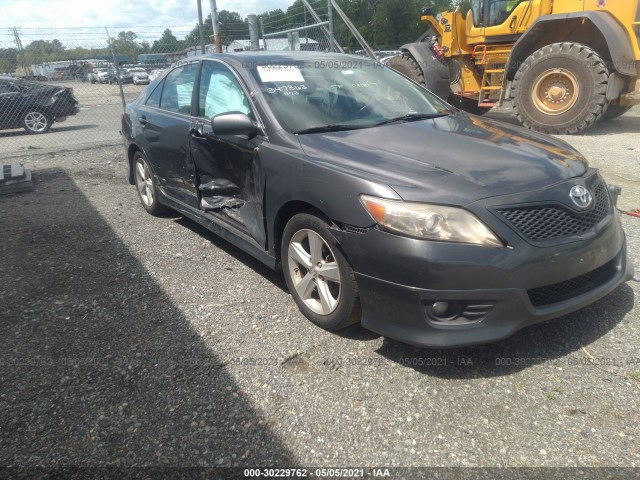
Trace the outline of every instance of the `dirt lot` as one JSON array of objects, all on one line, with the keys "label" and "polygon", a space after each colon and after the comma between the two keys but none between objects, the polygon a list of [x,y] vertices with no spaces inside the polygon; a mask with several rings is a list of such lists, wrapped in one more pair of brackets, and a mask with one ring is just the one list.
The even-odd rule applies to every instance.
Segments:
[{"label": "dirt lot", "polygon": [[[524,330],[511,339],[487,346],[443,351],[413,348],[375,335],[356,326],[337,336],[316,328],[298,312],[280,276],[188,220],[175,216],[152,218],[139,205],[134,188],[126,184],[124,158],[120,145],[70,151],[26,152],[18,159],[34,172],[35,192],[0,197],[0,292],[0,466],[75,466],[389,466],[500,467],[510,466],[601,467],[640,467],[640,381],[639,284],[632,282],[581,312]],[[565,138],[584,153],[609,181],[623,185],[622,208],[640,208],[640,108],[582,136]],[[631,256],[637,260],[640,249],[640,219],[623,217]],[[490,115],[510,122],[503,112]]]}]

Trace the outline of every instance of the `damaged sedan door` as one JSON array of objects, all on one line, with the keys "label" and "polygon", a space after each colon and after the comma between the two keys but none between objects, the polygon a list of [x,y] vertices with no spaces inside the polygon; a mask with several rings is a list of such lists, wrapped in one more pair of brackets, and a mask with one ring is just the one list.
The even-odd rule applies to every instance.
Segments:
[{"label": "damaged sedan door", "polygon": [[[256,128],[250,127],[257,121],[247,94],[237,76],[223,63],[213,60],[204,60],[201,68],[198,97],[198,119],[193,123],[190,136],[190,148],[196,172],[195,177],[200,209],[219,217],[248,234],[262,247],[266,249],[266,239],[263,209],[264,181],[259,155],[259,146],[265,140]],[[216,116],[220,127],[214,130],[212,120]],[[237,130],[237,125],[244,125],[248,128]]]}]

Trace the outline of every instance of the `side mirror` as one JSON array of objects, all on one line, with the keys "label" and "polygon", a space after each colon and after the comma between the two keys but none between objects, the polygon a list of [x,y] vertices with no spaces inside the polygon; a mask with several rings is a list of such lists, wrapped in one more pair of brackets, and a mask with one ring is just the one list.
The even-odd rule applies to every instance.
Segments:
[{"label": "side mirror", "polygon": [[246,114],[239,112],[231,112],[222,114],[214,116],[211,120],[212,130],[215,135],[247,135],[249,139],[253,138],[258,134],[258,129],[254,123]]}]

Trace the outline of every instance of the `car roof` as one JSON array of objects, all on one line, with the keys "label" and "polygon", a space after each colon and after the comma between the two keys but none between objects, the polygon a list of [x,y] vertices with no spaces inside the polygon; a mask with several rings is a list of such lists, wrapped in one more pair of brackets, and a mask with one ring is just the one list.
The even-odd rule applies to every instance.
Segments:
[{"label": "car roof", "polygon": [[[280,51],[276,52],[272,51],[246,51],[242,52],[215,54],[207,54],[191,58],[196,59],[218,59],[234,61],[249,64],[267,64],[271,62],[302,61],[316,60],[320,61],[325,60],[333,60],[338,61],[347,58],[354,58],[360,61],[366,61],[369,59],[359,56],[337,53],[332,53],[308,51]],[[181,62],[192,59],[182,59]]]}]

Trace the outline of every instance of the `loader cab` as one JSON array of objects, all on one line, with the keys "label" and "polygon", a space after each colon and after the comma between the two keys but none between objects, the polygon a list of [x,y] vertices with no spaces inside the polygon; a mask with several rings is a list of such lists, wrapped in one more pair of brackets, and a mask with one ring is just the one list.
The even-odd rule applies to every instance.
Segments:
[{"label": "loader cab", "polygon": [[488,43],[511,43],[516,41],[519,35],[523,33],[538,15],[539,3],[532,0],[471,0],[471,8],[466,19],[466,34],[469,44]]},{"label": "loader cab", "polygon": [[502,25],[508,19],[518,6],[519,4],[528,2],[531,0],[471,0],[471,11],[473,15],[473,23],[476,28],[488,28]]}]

